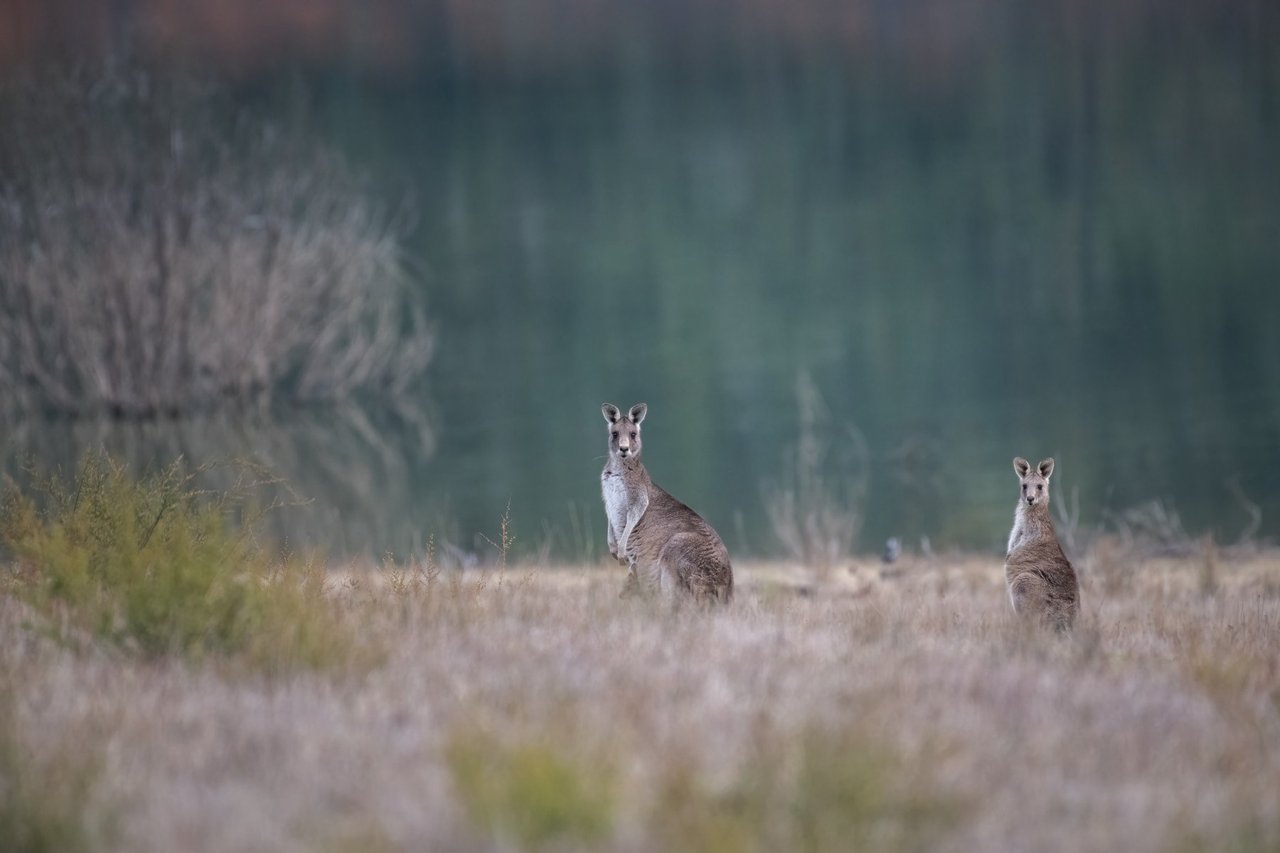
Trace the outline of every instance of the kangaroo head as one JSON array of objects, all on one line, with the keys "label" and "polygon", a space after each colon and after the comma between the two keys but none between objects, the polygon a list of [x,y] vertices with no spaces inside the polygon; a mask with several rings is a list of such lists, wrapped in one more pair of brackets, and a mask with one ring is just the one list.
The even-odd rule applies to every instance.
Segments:
[{"label": "kangaroo head", "polygon": [[609,426],[609,452],[611,457],[616,456],[623,459],[640,456],[641,449],[640,426],[647,413],[647,405],[643,403],[635,404],[625,416],[614,404],[605,403],[602,407],[602,413]]},{"label": "kangaroo head", "polygon": [[1049,501],[1049,479],[1054,469],[1054,461],[1051,457],[1042,461],[1033,469],[1027,461],[1019,456],[1013,460],[1013,467],[1020,481],[1021,493],[1021,500],[1025,501],[1028,506],[1047,505]]}]

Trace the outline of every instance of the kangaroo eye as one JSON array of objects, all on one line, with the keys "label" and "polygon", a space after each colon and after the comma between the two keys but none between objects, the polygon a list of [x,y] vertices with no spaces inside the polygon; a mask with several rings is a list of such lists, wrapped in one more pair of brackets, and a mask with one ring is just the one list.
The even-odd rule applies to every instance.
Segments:
[{"label": "kangaroo eye", "polygon": [[630,436],[633,440],[636,436],[638,434],[634,431],[633,430],[630,434]]},{"label": "kangaroo eye", "polygon": [[618,435],[619,434],[617,430],[613,430],[612,433],[612,437],[616,439]]},{"label": "kangaroo eye", "polygon": [[1037,490],[1040,491],[1043,489],[1043,484],[1037,484]]}]

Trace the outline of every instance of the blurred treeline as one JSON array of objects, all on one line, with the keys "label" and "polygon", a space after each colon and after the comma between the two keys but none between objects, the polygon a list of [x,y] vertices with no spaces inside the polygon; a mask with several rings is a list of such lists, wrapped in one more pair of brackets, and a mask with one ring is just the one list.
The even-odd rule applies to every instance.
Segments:
[{"label": "blurred treeline", "polygon": [[916,81],[926,87],[941,87],[980,70],[992,45],[1012,36],[1029,47],[1047,37],[1069,53],[1135,51],[1180,33],[1208,34],[1235,41],[1242,48],[1265,46],[1277,28],[1277,9],[1265,0],[1184,0],[1175,4],[1156,0],[1063,0],[1033,5],[1001,0],[909,0],[895,3],[882,0],[655,0],[643,4],[601,0],[299,0],[199,2],[195,0],[121,0],[108,4],[68,0],[6,0],[0,20],[0,61],[11,64],[52,55],[81,57],[115,49],[123,41],[134,41],[142,51],[209,63],[231,74],[250,75],[277,70],[282,61],[328,66],[338,61],[356,64],[365,72],[393,77],[432,71],[444,75],[553,74],[590,65],[619,68],[649,50],[660,50],[664,69],[683,78],[710,63],[763,69],[784,54],[838,53],[845,56],[896,58],[916,69]]},{"label": "blurred treeline", "polygon": [[[858,423],[873,458],[864,538],[931,535],[938,544],[991,545],[1005,534],[1011,456],[1055,453],[1092,517],[1157,496],[1174,499],[1192,528],[1237,529],[1231,479],[1264,508],[1264,532],[1275,532],[1280,498],[1265,471],[1280,460],[1280,243],[1280,5],[1251,1],[859,2],[708,0],[689,2],[188,2],[152,0],[97,6],[30,0],[0,13],[0,61],[12,66],[57,56],[84,57],[125,40],[142,55],[214,70],[246,101],[292,116],[369,168],[381,192],[412,196],[417,223],[407,242],[439,336],[431,393],[440,415],[439,451],[404,511],[426,519],[446,505],[464,530],[488,529],[505,503],[524,529],[561,521],[563,505],[594,506],[599,401],[651,403],[655,476],[722,527],[761,528],[760,483],[774,475],[795,429],[794,378],[810,372],[837,421]],[[766,537],[749,532],[735,545],[767,551]]]}]

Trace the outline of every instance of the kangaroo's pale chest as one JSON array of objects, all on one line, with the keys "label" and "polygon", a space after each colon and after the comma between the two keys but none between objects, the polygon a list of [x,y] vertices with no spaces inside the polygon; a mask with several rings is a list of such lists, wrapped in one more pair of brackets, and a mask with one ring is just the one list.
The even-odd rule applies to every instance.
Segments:
[{"label": "kangaroo's pale chest", "polygon": [[1043,513],[1035,514],[1028,512],[1022,504],[1015,511],[1014,525],[1011,531],[1006,554],[1011,554],[1016,550],[1034,543],[1054,538],[1053,528]]},{"label": "kangaroo's pale chest", "polygon": [[615,536],[620,536],[625,527],[627,514],[631,501],[630,490],[625,478],[622,475],[605,470],[602,474],[601,482],[602,488],[602,495],[608,522]]},{"label": "kangaroo's pale chest", "polygon": [[1011,532],[1006,553],[1011,554],[1021,544],[1024,537],[1024,524],[1020,513],[1015,513],[1014,523]]}]

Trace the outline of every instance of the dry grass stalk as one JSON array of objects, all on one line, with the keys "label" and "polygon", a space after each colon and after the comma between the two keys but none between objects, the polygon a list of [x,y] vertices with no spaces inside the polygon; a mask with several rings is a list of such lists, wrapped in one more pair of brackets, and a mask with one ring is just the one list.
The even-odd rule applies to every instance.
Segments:
[{"label": "dry grass stalk", "polygon": [[864,436],[853,423],[836,424],[812,378],[802,373],[795,384],[799,423],[799,439],[784,455],[782,476],[778,481],[765,484],[763,491],[765,505],[774,533],[792,557],[807,566],[827,571],[851,554],[861,528],[868,481],[869,452]]},{"label": "dry grass stalk", "polygon": [[1073,487],[1068,496],[1059,496],[1053,503],[1054,529],[1068,557],[1076,560],[1088,551],[1096,532],[1080,524],[1079,487]]}]

